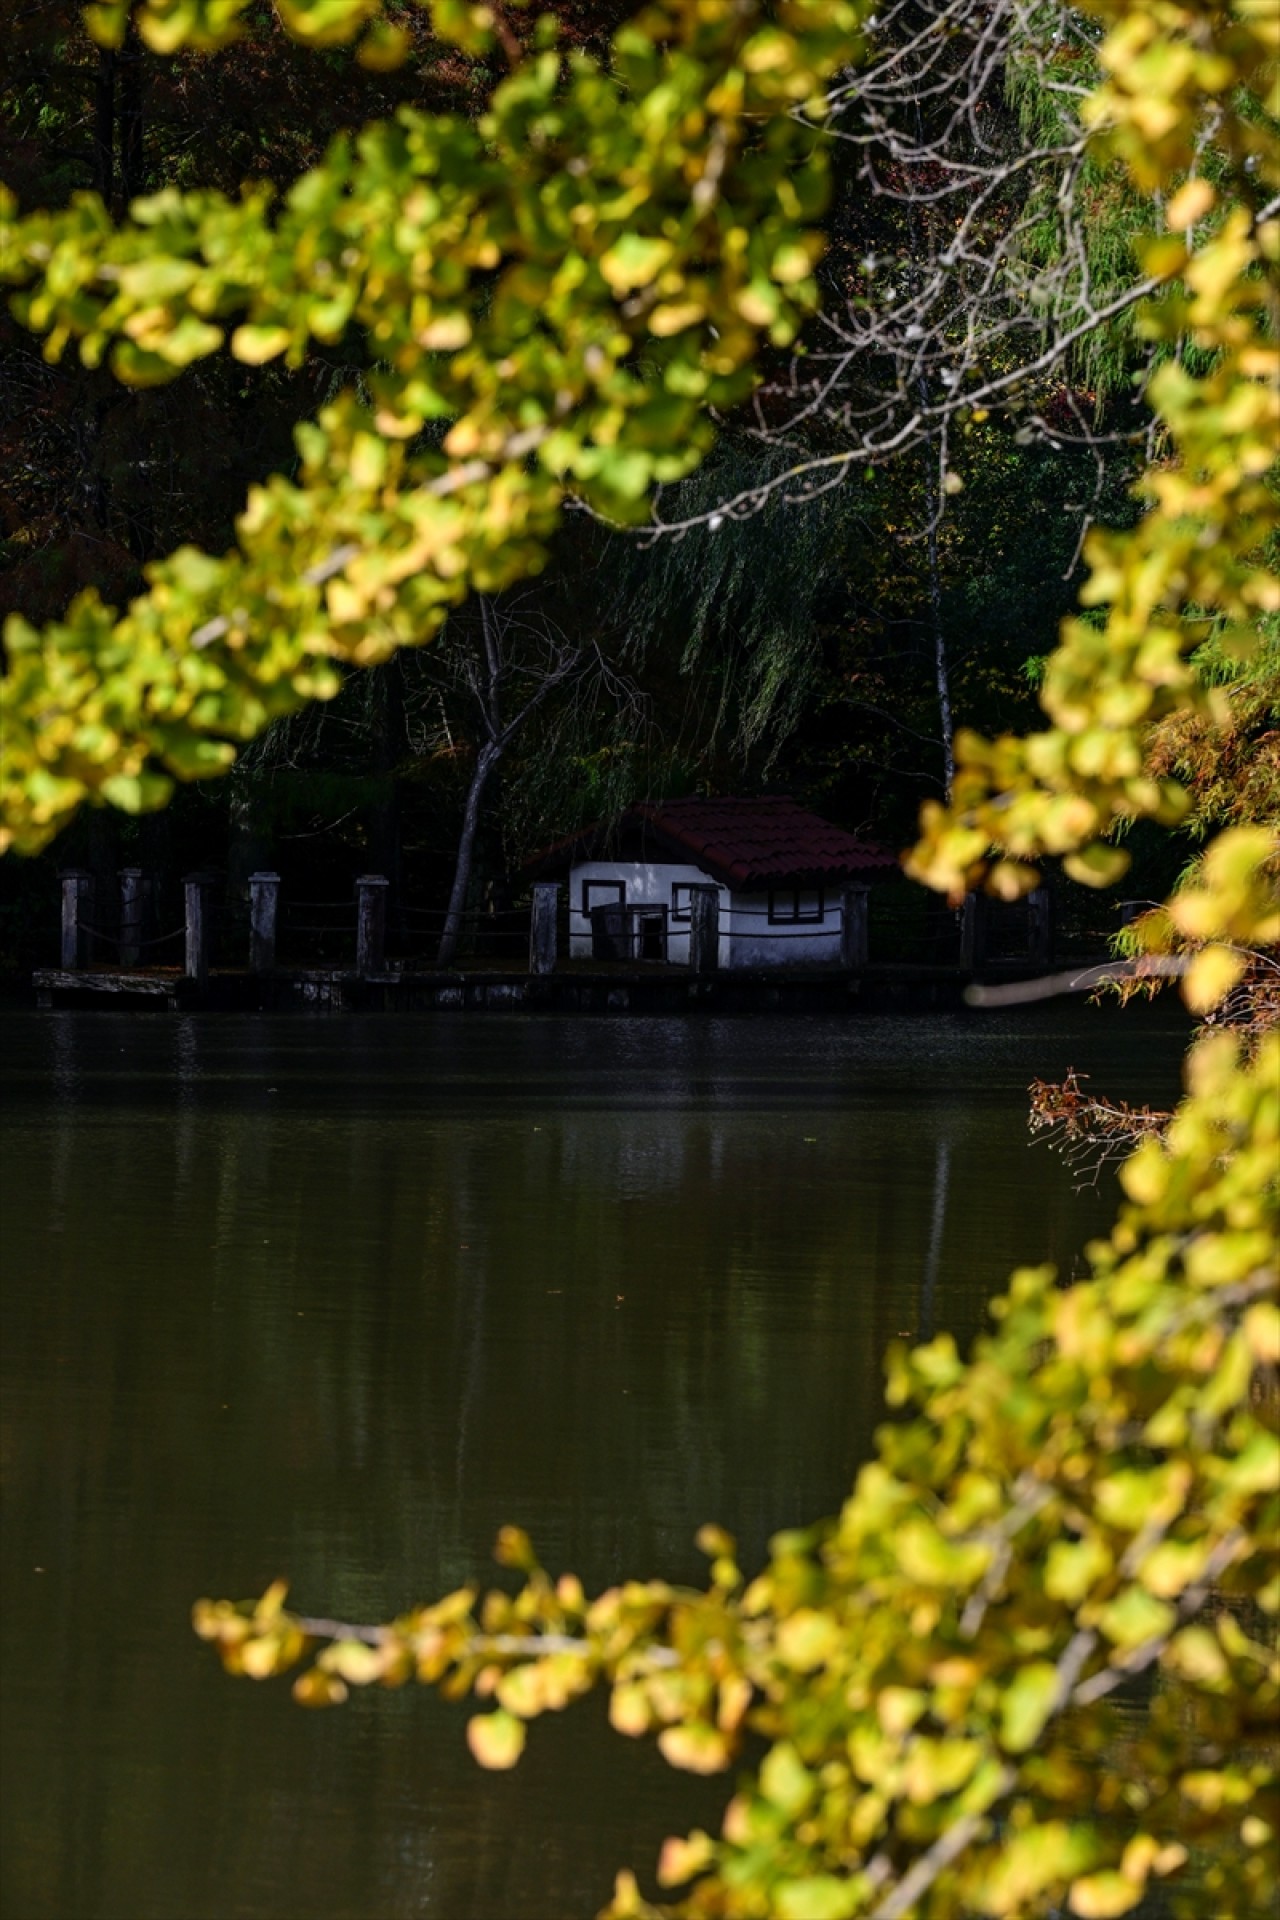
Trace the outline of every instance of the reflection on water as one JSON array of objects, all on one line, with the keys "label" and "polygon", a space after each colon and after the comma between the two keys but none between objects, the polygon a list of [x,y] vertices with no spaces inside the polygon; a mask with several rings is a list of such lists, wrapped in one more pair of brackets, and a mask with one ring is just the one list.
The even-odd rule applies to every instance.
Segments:
[{"label": "reflection on water", "polygon": [[872,1444],[886,1342],[947,1327],[967,1339],[1014,1261],[1054,1259],[1068,1272],[1106,1215],[1106,1194],[1075,1195],[1059,1162],[1025,1144],[1025,1082],[1075,1063],[1122,1096],[1170,1095],[1178,1042],[1162,1019],[1072,1010],[1011,1019],[688,1021],[435,1016],[361,1019],[14,1013],[0,1019],[7,1074],[0,1168],[6,1248],[3,1364],[4,1920],[377,1920],[550,1920],[595,1911],[621,1862],[649,1865],[663,1832],[714,1817],[726,1787],[671,1775],[648,1748],[617,1741],[596,1702],[534,1727],[527,1759],[512,1776],[483,1776],[465,1757],[462,1710],[423,1694],[363,1696],[329,1716],[293,1710],[282,1686],[226,1681],[186,1624],[196,1594],[253,1592],[284,1571],[300,1607],[376,1618],[485,1572],[500,1522],[526,1524],[551,1567],[575,1566],[591,1586],[636,1573],[697,1577],[694,1529],[714,1516],[758,1558],[771,1531],[834,1507]]}]

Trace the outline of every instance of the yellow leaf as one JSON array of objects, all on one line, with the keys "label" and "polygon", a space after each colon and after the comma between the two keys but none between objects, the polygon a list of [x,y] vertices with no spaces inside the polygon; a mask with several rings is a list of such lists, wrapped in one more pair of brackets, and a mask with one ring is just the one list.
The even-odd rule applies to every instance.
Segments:
[{"label": "yellow leaf", "polygon": [[277,1579],[266,1590],[259,1601],[255,1613],[256,1622],[260,1627],[278,1619],[288,1592],[288,1581],[284,1579]]},{"label": "yellow leaf", "polygon": [[914,1726],[928,1705],[928,1697],[922,1690],[895,1686],[882,1688],[876,1700],[876,1711],[881,1728],[891,1737],[900,1737]]},{"label": "yellow leaf", "polygon": [[347,1686],[340,1678],[317,1669],[312,1669],[298,1677],[291,1689],[296,1702],[304,1706],[317,1708],[341,1704],[348,1696]]},{"label": "yellow leaf", "polygon": [[1183,999],[1192,1011],[1201,1014],[1209,1012],[1220,1003],[1242,977],[1246,967],[1245,956],[1231,949],[1217,944],[1206,947],[1195,955],[1183,980],[1182,989]]},{"label": "yellow leaf", "polygon": [[467,344],[472,336],[471,322],[463,312],[436,315],[418,335],[419,344],[429,350],[449,351],[458,349]]},{"label": "yellow leaf", "polygon": [[1124,850],[1095,841],[1078,853],[1067,854],[1062,864],[1070,877],[1083,885],[1100,888],[1112,885],[1126,872],[1130,863],[1130,855]]},{"label": "yellow leaf", "polygon": [[777,1649],[779,1657],[785,1665],[802,1672],[812,1671],[827,1662],[840,1647],[841,1637],[839,1626],[830,1614],[812,1609],[800,1609],[781,1623],[777,1635]]},{"label": "yellow leaf", "polygon": [[1171,197],[1166,210],[1166,222],[1171,232],[1184,232],[1209,212],[1216,203],[1216,193],[1212,185],[1202,176],[1188,181]]},{"label": "yellow leaf", "polygon": [[709,1835],[701,1830],[696,1830],[686,1838],[668,1837],[662,1847],[657,1870],[658,1883],[665,1888],[683,1884],[704,1870],[713,1857],[713,1843]]},{"label": "yellow leaf", "polygon": [[259,366],[276,357],[288,347],[292,336],[289,329],[281,326],[251,325],[247,324],[234,329],[230,339],[230,349],[233,357],[245,364]]},{"label": "yellow leaf", "polygon": [[623,1685],[615,1688],[610,1698],[609,1719],[615,1730],[629,1737],[639,1737],[649,1730],[653,1717],[645,1691],[639,1684]]},{"label": "yellow leaf", "polygon": [[723,1734],[709,1726],[668,1727],[659,1737],[658,1744],[664,1757],[673,1767],[700,1774],[709,1774],[725,1770],[729,1761],[728,1744]]},{"label": "yellow leaf", "polygon": [[1069,1910],[1084,1920],[1110,1920],[1130,1912],[1139,1904],[1143,1896],[1143,1888],[1119,1873],[1109,1871],[1091,1875],[1074,1883],[1069,1898]]},{"label": "yellow leaf", "polygon": [[1244,1328],[1246,1340],[1255,1360],[1261,1363],[1280,1363],[1280,1308],[1273,1301],[1256,1302],[1244,1315]]},{"label": "yellow leaf", "polygon": [[490,1770],[507,1770],[515,1766],[523,1751],[526,1740],[526,1728],[523,1722],[503,1709],[492,1713],[474,1716],[467,1724],[467,1740],[473,1755],[480,1765]]},{"label": "yellow leaf", "polygon": [[649,319],[650,332],[660,338],[669,337],[701,321],[705,316],[705,305],[692,299],[680,302],[662,303],[654,308]]},{"label": "yellow leaf", "polygon": [[381,1650],[351,1639],[334,1642],[321,1657],[321,1664],[325,1670],[335,1673],[352,1684],[364,1686],[379,1678],[385,1670],[385,1658]]}]

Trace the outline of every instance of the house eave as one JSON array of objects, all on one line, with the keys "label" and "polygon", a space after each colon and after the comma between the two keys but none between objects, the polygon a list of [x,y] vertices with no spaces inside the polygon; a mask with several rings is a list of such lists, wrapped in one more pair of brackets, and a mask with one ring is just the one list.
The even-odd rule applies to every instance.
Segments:
[{"label": "house eave", "polygon": [[869,846],[858,858],[798,867],[758,867],[720,860],[690,840],[667,831],[644,806],[626,812],[610,832],[594,827],[548,848],[525,868],[530,879],[566,876],[575,866],[594,859],[622,864],[634,859],[696,867],[733,893],[758,893],[781,887],[823,887],[846,883],[865,884],[895,876],[901,871],[896,854]]}]

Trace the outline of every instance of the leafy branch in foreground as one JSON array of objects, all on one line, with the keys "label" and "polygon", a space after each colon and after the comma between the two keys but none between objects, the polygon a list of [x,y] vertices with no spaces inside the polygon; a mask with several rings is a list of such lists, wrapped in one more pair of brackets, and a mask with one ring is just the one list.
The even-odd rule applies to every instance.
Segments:
[{"label": "leafy branch in foreground", "polygon": [[[1167,354],[1147,387],[1159,434],[1159,451],[1135,489],[1146,511],[1131,532],[1091,533],[1083,549],[1090,570],[1081,601],[1104,616],[1066,621],[1040,690],[1050,727],[1025,739],[957,737],[958,770],[949,807],[927,804],[909,868],[918,878],[956,898],[979,883],[1010,899],[1035,884],[1037,859],[1060,855],[1073,879],[1101,887],[1121,877],[1129,858],[1112,840],[1121,824],[1142,817],[1173,825],[1189,811],[1184,789],[1146,764],[1151,725],[1176,712],[1226,714],[1227,695],[1200,682],[1191,658],[1207,636],[1236,659],[1256,655],[1267,620],[1280,609],[1275,423],[1280,387],[1280,128],[1271,105],[1280,20],[1252,0],[1220,8],[1197,0],[1161,7],[1097,0],[1091,8],[1111,29],[1097,52],[1103,80],[1083,106],[1103,153],[1122,163],[1140,191],[1167,193],[1163,230],[1136,247],[1144,272],[1168,275],[1169,292],[1141,309],[1137,330]],[[1278,937],[1261,895],[1243,898],[1274,840],[1263,827],[1224,835],[1195,937],[1247,946]],[[1207,1004],[1213,955],[1200,968]],[[1201,167],[1207,144],[1214,157],[1213,181]]]},{"label": "leafy branch in foreground", "polygon": [[[133,811],[163,804],[174,779],[219,773],[275,717],[337,691],[339,660],[366,666],[430,637],[468,591],[493,592],[540,569],[568,491],[623,521],[641,516],[652,485],[690,472],[712,438],[707,408],[741,399],[761,340],[788,343],[814,305],[826,169],[820,141],[792,115],[856,49],[862,0],[791,0],[779,19],[760,1],[659,0],[615,35],[606,63],[544,45],[506,75],[479,121],[408,110],[342,139],[284,195],[163,191],[136,203],[117,227],[96,194],[77,194],[67,210],[18,216],[13,196],[0,188],[0,280],[14,287],[13,309],[55,360],[74,342],[86,366],[109,362],[123,382],[152,385],[223,349],[250,366],[344,342],[367,367],[368,403],[352,388],[297,433],[301,471],[254,488],[226,556],[183,548],[147,569],[148,589],[121,615],[89,590],[43,632],[16,617],[7,623],[2,845],[36,850],[90,797]],[[223,0],[150,0],[141,24],[168,21],[166,48],[233,26],[240,8]],[[314,40],[333,7],[292,0],[284,23]],[[434,15],[463,28],[474,10],[436,4]]]},{"label": "leafy branch in foreground", "polygon": [[[1152,1879],[1197,1884],[1217,1912],[1264,1913],[1275,1893],[1280,1790],[1275,1737],[1280,1681],[1273,1629],[1280,1610],[1280,1448],[1250,1384],[1280,1362],[1280,1310],[1274,1301],[1275,1168],[1280,1149],[1280,1045],[1274,1037],[1243,1070],[1230,1035],[1211,1035],[1190,1056],[1190,1092],[1161,1138],[1147,1140],[1120,1173],[1128,1198],[1110,1238],[1091,1247],[1089,1278],[1062,1290],[1049,1269],[1020,1270],[967,1364],[947,1335],[889,1360],[889,1400],[903,1415],[880,1430],[877,1453],[835,1521],[775,1537],[766,1569],[745,1584],[728,1537],[709,1527],[699,1541],[713,1557],[707,1591],[636,1581],[588,1600],[573,1575],[552,1582],[515,1529],[499,1539],[499,1558],[528,1574],[519,1593],[462,1591],[375,1629],[290,1614],[280,1584],[255,1603],[200,1602],[194,1622],[232,1670],[261,1678],[307,1662],[293,1690],[304,1704],[340,1702],[351,1685],[423,1682],[494,1703],[469,1724],[471,1751],[487,1767],[515,1764],[530,1720],[604,1684],[616,1729],[654,1736],[671,1765],[715,1774],[742,1758],[749,1733],[767,1745],[728,1803],[721,1831],[667,1842],[658,1876],[668,1886],[693,1883],[671,1911],[690,1916],[778,1916],[778,1920],[1036,1913],[1059,1901],[1084,1919],[1130,1912]],[[1156,1676],[1143,1726],[1124,1732],[1102,1704],[1144,1674]],[[624,1873],[608,1914],[656,1915]]]},{"label": "leafy branch in foreground", "polygon": [[1162,1134],[1171,1117],[1171,1112],[1092,1095],[1080,1083],[1090,1077],[1070,1068],[1060,1082],[1033,1081],[1029,1088],[1029,1126],[1033,1135],[1041,1136],[1083,1175],[1094,1182],[1103,1166],[1124,1158],[1145,1138]]}]

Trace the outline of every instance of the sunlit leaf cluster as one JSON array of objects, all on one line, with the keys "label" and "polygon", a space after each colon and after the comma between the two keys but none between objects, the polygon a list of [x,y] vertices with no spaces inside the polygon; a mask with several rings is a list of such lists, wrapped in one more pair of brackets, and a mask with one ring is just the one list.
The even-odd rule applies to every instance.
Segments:
[{"label": "sunlit leaf cluster", "polygon": [[[787,7],[663,0],[616,34],[607,62],[547,46],[513,67],[478,121],[409,111],[343,140],[281,197],[161,190],[115,226],[95,194],[23,219],[0,193],[0,279],[15,287],[14,310],[55,359],[70,349],[137,385],[172,380],[199,358],[225,351],[251,366],[345,343],[368,363],[367,377],[298,432],[300,468],[252,491],[228,555],[182,550],[147,569],[149,587],[122,615],[87,592],[43,632],[15,618],[6,627],[4,840],[28,851],[46,842],[86,796],[134,810],[160,803],[175,777],[217,772],[274,717],[337,688],[337,660],[368,663],[428,638],[469,589],[494,590],[538,569],[569,491],[618,520],[642,516],[651,486],[689,472],[710,441],[707,410],[744,394],[759,341],[789,342],[813,306],[826,166],[819,141],[788,109],[820,102],[823,81],[857,46],[858,0],[792,0]],[[140,14],[142,29],[178,42],[228,34],[240,9],[221,0],[158,1]],[[292,0],[284,24],[321,40],[328,0]]]},{"label": "sunlit leaf cluster", "polygon": [[[1144,512],[1132,532],[1094,532],[1084,550],[1090,571],[1081,600],[1103,614],[1068,621],[1046,668],[1040,696],[1051,727],[1026,739],[960,736],[951,806],[926,806],[921,840],[908,863],[917,877],[956,896],[978,883],[1011,898],[1033,885],[1037,860],[1058,855],[1074,880],[1105,887],[1126,871],[1128,855],[1112,838],[1117,827],[1142,817],[1173,825],[1186,815],[1189,800],[1175,780],[1150,770],[1145,740],[1152,723],[1179,710],[1225,708],[1225,696],[1199,681],[1190,657],[1207,638],[1240,657],[1256,651],[1263,623],[1280,608],[1276,423],[1280,406],[1280,203],[1280,136],[1272,96],[1280,26],[1274,9],[1246,0],[1225,8],[1192,1],[1166,8],[1098,0],[1090,8],[1110,29],[1098,53],[1104,78],[1087,105],[1098,148],[1124,162],[1138,188],[1165,196],[1161,226],[1138,248],[1143,268],[1163,289],[1139,316],[1140,330],[1169,349],[1147,389],[1158,432],[1155,455],[1137,486]],[[1215,185],[1200,168],[1206,143],[1214,157]]]}]

